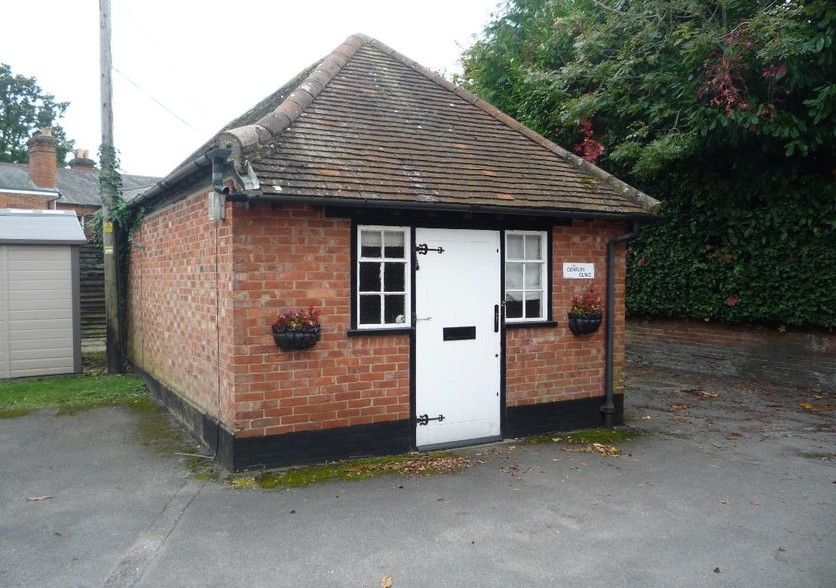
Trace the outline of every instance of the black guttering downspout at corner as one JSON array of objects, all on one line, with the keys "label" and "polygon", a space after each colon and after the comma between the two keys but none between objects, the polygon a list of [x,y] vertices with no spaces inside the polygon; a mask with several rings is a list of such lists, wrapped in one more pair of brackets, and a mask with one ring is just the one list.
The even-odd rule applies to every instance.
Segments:
[{"label": "black guttering downspout at corner", "polygon": [[148,190],[133,200],[130,205],[139,205],[156,197],[166,190],[173,187],[184,178],[198,171],[212,166],[213,160],[214,148],[206,153],[195,158],[176,169],[163,179]]},{"label": "black guttering downspout at corner", "polygon": [[629,231],[608,241],[607,245],[606,294],[605,317],[606,331],[605,356],[605,400],[600,410],[604,418],[604,426],[610,429],[613,425],[613,416],[615,409],[613,399],[613,377],[614,313],[615,261],[615,250],[618,245],[635,239],[640,235],[639,222],[634,219],[631,223]]}]

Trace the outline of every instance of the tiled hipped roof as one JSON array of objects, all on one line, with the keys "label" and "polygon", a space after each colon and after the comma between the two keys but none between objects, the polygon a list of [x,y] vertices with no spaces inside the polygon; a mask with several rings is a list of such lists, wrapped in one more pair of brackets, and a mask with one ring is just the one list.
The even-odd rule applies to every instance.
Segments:
[{"label": "tiled hipped roof", "polygon": [[[265,195],[433,203],[443,206],[449,204],[613,214],[628,216],[653,214],[659,202],[578,158],[467,92],[371,38],[356,34],[326,58],[289,94],[287,86],[274,94],[282,96],[279,105],[265,115],[263,107],[252,110],[261,118],[221,133],[216,144],[233,148],[233,158],[249,160]],[[234,123],[246,123],[246,114]]]}]

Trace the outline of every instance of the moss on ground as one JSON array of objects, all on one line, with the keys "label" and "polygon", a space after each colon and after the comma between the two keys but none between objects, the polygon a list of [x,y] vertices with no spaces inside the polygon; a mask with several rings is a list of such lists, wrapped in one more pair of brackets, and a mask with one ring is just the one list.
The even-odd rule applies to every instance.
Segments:
[{"label": "moss on ground", "polygon": [[233,488],[260,488],[264,489],[285,488],[296,488],[332,480],[341,480],[345,481],[360,480],[389,475],[423,476],[454,472],[475,465],[469,458],[447,452],[436,452],[424,454],[412,454],[343,461],[292,468],[274,472],[233,474],[226,479]]},{"label": "moss on ground", "polygon": [[642,435],[637,431],[629,429],[613,429],[597,428],[576,431],[572,432],[558,432],[528,437],[522,441],[524,444],[531,445],[557,443],[580,445],[605,444],[614,444],[618,442],[628,441]]}]

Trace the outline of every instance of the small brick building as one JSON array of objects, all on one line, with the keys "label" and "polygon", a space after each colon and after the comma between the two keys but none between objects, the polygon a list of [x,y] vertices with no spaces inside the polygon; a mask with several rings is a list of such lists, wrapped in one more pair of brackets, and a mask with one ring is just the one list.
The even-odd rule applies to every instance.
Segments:
[{"label": "small brick building", "polygon": [[[651,219],[659,203],[564,150],[470,94],[373,39],[358,34],[232,123],[135,204],[149,211],[135,231],[130,269],[129,356],[152,390],[216,452],[223,465],[237,469],[466,444],[545,431],[600,425],[609,373],[612,422],[622,421],[624,242],[635,235],[640,222]],[[586,289],[589,279],[573,272],[580,267],[601,294],[607,290],[609,248],[614,321],[591,335],[573,336],[566,323],[572,296]],[[322,338],[311,350],[283,351],[272,341],[271,324],[278,312],[311,306],[321,310]]]}]

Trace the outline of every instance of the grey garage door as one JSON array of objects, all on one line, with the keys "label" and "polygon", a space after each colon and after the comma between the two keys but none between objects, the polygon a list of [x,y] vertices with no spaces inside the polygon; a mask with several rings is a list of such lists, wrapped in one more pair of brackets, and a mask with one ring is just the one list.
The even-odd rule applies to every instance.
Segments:
[{"label": "grey garage door", "polygon": [[0,378],[6,378],[73,373],[81,370],[80,351],[78,256],[78,243],[86,241],[75,217],[61,214],[57,211],[16,211],[0,210]]},{"label": "grey garage door", "polygon": [[69,373],[76,371],[74,332],[75,327],[71,248],[67,246],[36,246],[0,245],[0,304],[4,310],[0,314],[0,330],[5,336],[0,344],[0,356],[4,360],[2,369],[4,378]]}]

